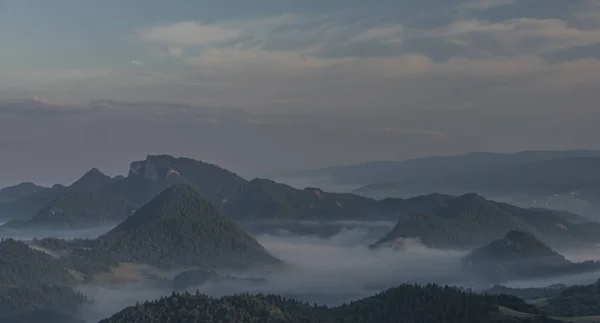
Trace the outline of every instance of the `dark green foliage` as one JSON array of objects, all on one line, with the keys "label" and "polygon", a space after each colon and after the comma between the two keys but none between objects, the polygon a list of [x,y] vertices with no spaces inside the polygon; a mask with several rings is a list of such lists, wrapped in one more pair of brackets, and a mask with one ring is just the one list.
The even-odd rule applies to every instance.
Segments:
[{"label": "dark green foliage", "polygon": [[221,213],[209,202],[201,198],[199,194],[188,185],[176,185],[166,190],[108,233],[96,239],[91,249],[80,249],[73,259],[94,258],[104,263],[127,262],[138,262],[150,264],[165,268],[180,266],[194,266],[204,268],[226,267],[231,268],[246,268],[250,266],[280,264],[279,260],[270,255],[254,238]]},{"label": "dark green foliage", "polygon": [[48,205],[27,223],[26,227],[46,227],[77,228],[95,226],[111,223],[121,222],[134,212],[138,206],[119,197],[100,194],[89,191],[74,191],[62,195],[56,200]]},{"label": "dark green foliage", "polygon": [[76,313],[78,306],[87,301],[86,297],[68,287],[42,285],[38,287],[14,286],[6,287],[0,286],[0,311],[5,313],[10,311],[17,310],[46,309],[51,309],[69,313]]},{"label": "dark green foliage", "polygon": [[485,246],[471,251],[463,260],[466,269],[487,280],[500,281],[517,278],[536,277],[577,273],[596,270],[600,269],[600,264],[592,261],[576,264],[569,261],[563,256],[547,246],[531,234],[523,231],[514,230],[509,232],[501,239],[496,240]]},{"label": "dark green foliage", "polygon": [[498,296],[473,294],[453,287],[403,285],[388,290],[377,295],[334,308],[319,307],[274,295],[249,295],[245,294],[214,299],[200,294],[193,295],[188,293],[171,295],[152,302],[148,302],[127,308],[100,323],[175,322],[210,322],[231,323],[235,322],[254,323],[276,322],[281,323],[370,323],[393,322],[419,323],[432,322],[474,323],[501,322],[557,322],[537,316],[530,319],[520,319],[501,315],[498,309],[498,305],[534,314],[536,310],[517,298],[505,295]]},{"label": "dark green foliage", "polygon": [[563,290],[557,295],[549,299],[543,309],[551,315],[568,317],[600,315],[600,280],[594,284],[569,287]]},{"label": "dark green foliage", "polygon": [[0,285],[32,286],[35,287],[45,285],[73,285],[75,281],[74,277],[69,273],[59,261],[44,252],[33,249],[23,242],[10,239],[5,239],[0,242]]},{"label": "dark green foliage", "polygon": [[69,287],[75,284],[75,279],[65,268],[63,264],[46,253],[32,249],[23,242],[10,239],[0,241],[0,312],[25,309],[52,309],[74,313],[77,306],[86,300],[84,296],[75,292]]}]

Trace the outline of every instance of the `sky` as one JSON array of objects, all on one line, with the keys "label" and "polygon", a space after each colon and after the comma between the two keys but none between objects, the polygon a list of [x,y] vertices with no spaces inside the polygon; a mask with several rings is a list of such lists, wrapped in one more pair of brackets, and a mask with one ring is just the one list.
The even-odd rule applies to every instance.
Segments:
[{"label": "sky", "polygon": [[247,177],[264,176],[293,170],[377,160],[397,160],[420,156],[457,154],[472,151],[510,152],[531,149],[599,149],[600,93],[600,0],[370,0],[293,1],[289,0],[168,0],[0,0],[0,186],[29,180],[45,184],[69,183],[94,166],[110,174],[126,174],[130,162],[158,152],[191,157],[223,166]]}]

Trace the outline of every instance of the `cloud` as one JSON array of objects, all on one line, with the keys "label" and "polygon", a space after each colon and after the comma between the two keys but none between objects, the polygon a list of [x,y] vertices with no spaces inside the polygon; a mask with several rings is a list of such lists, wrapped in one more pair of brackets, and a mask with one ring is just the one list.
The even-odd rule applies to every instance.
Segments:
[{"label": "cloud", "polygon": [[387,26],[377,27],[364,31],[353,37],[352,41],[356,42],[360,42],[376,40],[382,41],[390,43],[402,43],[402,34],[405,28],[401,25],[389,25]]},{"label": "cloud", "polygon": [[474,1],[470,1],[461,5],[461,7],[465,9],[486,10],[490,9],[504,6],[512,4],[523,0],[478,0]]},{"label": "cloud", "polygon": [[169,46],[168,49],[169,54],[176,57],[180,57],[182,53],[182,48],[180,47],[173,46]]},{"label": "cloud", "polygon": [[218,25],[203,25],[197,22],[187,22],[181,22],[169,25],[163,25],[154,27],[144,30],[140,33],[140,40],[144,42],[158,43],[179,46],[200,46],[231,39],[238,37],[242,31]]},{"label": "cloud", "polygon": [[134,60],[133,59],[132,64],[136,65],[140,66],[138,65],[143,65],[144,63],[143,61],[139,60]]},{"label": "cloud", "polygon": [[494,22],[476,19],[460,20],[440,29],[424,32],[425,37],[435,37],[445,42],[470,48],[471,53],[484,53],[500,55],[522,55],[526,54],[541,55],[573,47],[592,44],[600,42],[600,30],[579,29],[571,26],[565,21],[558,19],[515,18],[498,22]]}]

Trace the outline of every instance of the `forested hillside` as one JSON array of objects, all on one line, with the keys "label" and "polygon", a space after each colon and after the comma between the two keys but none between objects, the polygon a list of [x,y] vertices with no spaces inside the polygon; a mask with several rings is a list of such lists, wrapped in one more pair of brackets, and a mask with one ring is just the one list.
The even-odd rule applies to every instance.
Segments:
[{"label": "forested hillside", "polygon": [[23,242],[10,239],[0,241],[0,312],[5,313],[18,310],[49,309],[71,313],[75,313],[79,305],[86,301],[86,297],[70,288],[75,285],[76,281],[63,264],[51,256],[39,251],[31,249],[28,245]]},{"label": "forested hillside", "polygon": [[250,323],[265,323],[269,322],[288,323],[366,323],[399,322],[415,323],[436,322],[470,323],[503,322],[523,323],[528,322],[558,322],[541,316],[523,319],[502,315],[497,306],[503,306],[522,312],[535,314],[539,311],[517,298],[504,295],[478,295],[451,287],[402,285],[373,296],[338,307],[330,308],[307,304],[273,295],[249,295],[245,294],[225,297],[217,299],[198,294],[194,295],[188,293],[171,295],[152,302],[147,302],[130,307],[101,322],[106,323],[212,322],[229,323],[239,322]]}]

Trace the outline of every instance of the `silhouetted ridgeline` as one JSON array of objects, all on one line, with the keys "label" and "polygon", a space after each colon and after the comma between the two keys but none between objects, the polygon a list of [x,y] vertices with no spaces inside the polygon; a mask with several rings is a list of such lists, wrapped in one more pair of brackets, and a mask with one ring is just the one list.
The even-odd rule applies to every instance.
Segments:
[{"label": "silhouetted ridgeline", "polygon": [[173,294],[153,302],[148,302],[129,307],[100,323],[183,322],[214,322],[231,323],[235,322],[256,323],[272,322],[307,323],[318,322],[343,323],[369,323],[392,322],[422,323],[429,322],[463,322],[467,323],[506,322],[559,322],[540,316],[520,319],[502,314],[497,307],[502,306],[522,312],[534,314],[539,313],[536,309],[515,297],[503,295],[482,295],[466,292],[453,287],[403,285],[385,291],[377,295],[356,301],[349,304],[333,308],[322,307],[299,302],[274,295],[240,295],[224,297],[217,299],[198,294]]},{"label": "silhouetted ridgeline", "polygon": [[434,194],[407,199],[388,199],[379,201],[351,194],[337,194],[325,192],[317,188],[298,189],[266,179],[247,181],[233,173],[213,165],[190,159],[162,155],[148,157],[144,160],[131,163],[129,175],[123,178],[111,178],[93,169],[69,187],[57,186],[34,193],[0,205],[0,216],[4,207],[13,208],[20,205],[25,207],[21,213],[44,201],[33,221],[68,227],[84,226],[88,223],[103,223],[112,219],[122,219],[130,209],[150,201],[166,188],[179,184],[186,184],[195,189],[203,197],[232,218],[238,220],[324,221],[347,220],[370,221],[377,220],[398,221],[396,228],[374,246],[380,246],[392,243],[399,238],[417,238],[427,245],[435,248],[464,249],[482,246],[514,229],[520,229],[533,233],[544,242],[554,247],[592,244],[600,242],[600,224],[589,222],[567,213],[538,209],[519,208],[509,204],[494,202],[475,194],[468,194],[457,197],[439,194]]}]

